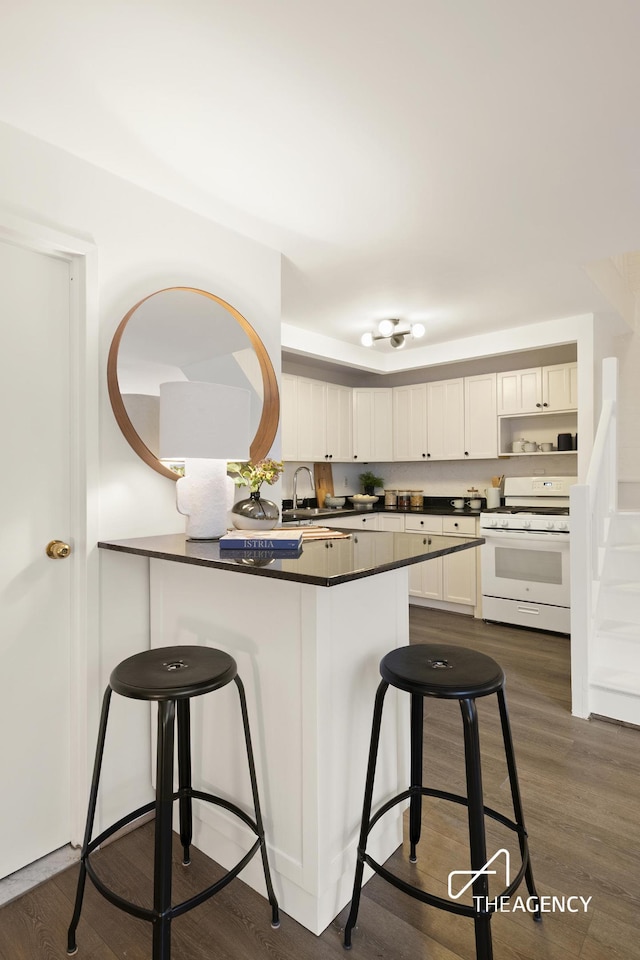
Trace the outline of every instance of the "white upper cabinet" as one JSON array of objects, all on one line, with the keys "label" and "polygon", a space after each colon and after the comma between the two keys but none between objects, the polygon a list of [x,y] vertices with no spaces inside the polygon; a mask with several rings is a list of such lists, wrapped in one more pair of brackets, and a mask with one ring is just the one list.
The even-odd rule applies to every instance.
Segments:
[{"label": "white upper cabinet", "polygon": [[326,383],[326,451],[323,459],[330,461],[350,461],[352,457],[353,441],[352,443],[353,393],[352,388],[330,383]]},{"label": "white upper cabinet", "polygon": [[432,460],[455,459],[463,459],[465,447],[464,398],[464,380],[458,379],[427,383],[427,418],[428,458]]},{"label": "white upper cabinet", "polygon": [[353,460],[358,462],[379,461],[391,461],[393,457],[393,405],[391,388],[354,388],[353,393]]},{"label": "white upper cabinet", "polygon": [[578,403],[577,390],[577,363],[573,363],[542,367],[543,408],[546,401],[546,408],[551,412],[563,410],[577,410]]},{"label": "white upper cabinet", "polygon": [[352,457],[352,388],[344,386],[283,374],[281,395],[282,409],[282,458],[287,461],[350,461]]},{"label": "white upper cabinet", "polygon": [[497,411],[499,415],[517,415],[527,413],[564,411],[577,409],[577,362],[501,373],[497,374]]},{"label": "white upper cabinet", "polygon": [[298,378],[297,395],[297,460],[321,462],[326,452],[326,383],[304,378]]},{"label": "white upper cabinet", "polygon": [[497,457],[498,451],[498,442],[496,404],[496,374],[485,374],[464,379],[464,416],[465,430],[464,453],[465,458],[488,459]]},{"label": "white upper cabinet", "polygon": [[297,393],[298,377],[288,374],[282,374],[281,383],[281,429],[282,459],[289,462],[298,460],[298,436]]},{"label": "white upper cabinet", "polygon": [[428,452],[427,441],[427,385],[423,383],[392,388],[393,394],[393,460],[400,461],[426,460]]}]

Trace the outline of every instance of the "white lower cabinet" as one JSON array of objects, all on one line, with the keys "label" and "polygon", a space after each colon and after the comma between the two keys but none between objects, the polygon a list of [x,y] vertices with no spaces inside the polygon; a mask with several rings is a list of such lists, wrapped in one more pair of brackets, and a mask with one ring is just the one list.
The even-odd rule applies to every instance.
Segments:
[{"label": "white lower cabinet", "polygon": [[404,532],[404,517],[402,516],[386,514],[378,514],[378,529],[382,531],[397,532]]},{"label": "white lower cabinet", "polygon": [[[477,598],[477,563],[475,550],[466,550],[412,566],[409,575],[409,591],[412,596],[449,603],[475,607]],[[476,519],[472,517],[436,516],[416,516],[405,516],[405,528],[407,532],[456,536],[472,536],[476,534]]]},{"label": "white lower cabinet", "polygon": [[337,529],[360,529],[379,530],[379,514],[371,512],[364,515],[355,514],[323,520],[327,525]]},{"label": "white lower cabinet", "polygon": [[[411,565],[409,569],[409,595],[424,599],[475,608],[477,603],[477,565],[476,550],[467,550]],[[430,534],[467,537],[476,535],[476,518],[472,517],[385,514],[381,513],[366,513],[337,517],[322,521],[329,526],[340,529],[363,529],[422,534],[426,536]],[[376,556],[376,562],[383,562],[382,558]]]}]

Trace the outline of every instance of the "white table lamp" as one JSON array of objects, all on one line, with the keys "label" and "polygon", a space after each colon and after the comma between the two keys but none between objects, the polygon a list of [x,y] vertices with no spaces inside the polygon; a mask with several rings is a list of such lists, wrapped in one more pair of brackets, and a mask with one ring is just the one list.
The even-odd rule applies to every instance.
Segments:
[{"label": "white table lamp", "polygon": [[188,539],[201,540],[217,539],[227,531],[227,461],[245,461],[249,459],[250,433],[249,427],[250,405],[250,391],[207,382],[175,381],[160,384],[160,434],[159,451],[161,459],[185,460],[185,476],[176,481],[177,510],[188,517],[186,531]]}]

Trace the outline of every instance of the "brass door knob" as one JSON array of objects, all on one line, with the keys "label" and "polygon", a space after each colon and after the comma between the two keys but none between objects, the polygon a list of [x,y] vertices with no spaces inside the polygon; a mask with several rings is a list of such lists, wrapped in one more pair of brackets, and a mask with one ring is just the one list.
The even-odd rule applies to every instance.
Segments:
[{"label": "brass door knob", "polygon": [[71,551],[70,545],[60,540],[51,540],[46,547],[46,552],[47,556],[53,559],[65,559],[70,555]]}]

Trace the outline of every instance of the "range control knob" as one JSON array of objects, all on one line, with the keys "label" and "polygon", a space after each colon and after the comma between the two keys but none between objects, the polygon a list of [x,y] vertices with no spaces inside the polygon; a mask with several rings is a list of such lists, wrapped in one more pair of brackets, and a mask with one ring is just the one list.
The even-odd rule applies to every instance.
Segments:
[{"label": "range control knob", "polygon": [[555,521],[548,521],[546,525],[547,529],[554,529],[555,527]]},{"label": "range control knob", "polygon": [[497,519],[493,518],[488,521],[488,526],[491,527],[497,527]]},{"label": "range control knob", "polygon": [[504,528],[506,528],[509,526],[509,522],[508,519],[504,519],[500,521],[500,526]]},{"label": "range control knob", "polygon": [[559,524],[557,525],[559,530],[567,530],[568,528],[568,523],[563,521],[557,523]]},{"label": "range control knob", "polygon": [[531,522],[530,520],[526,520],[524,521],[523,522],[523,528],[526,529],[531,527]]}]

